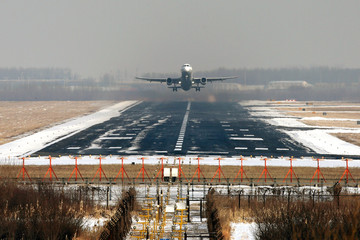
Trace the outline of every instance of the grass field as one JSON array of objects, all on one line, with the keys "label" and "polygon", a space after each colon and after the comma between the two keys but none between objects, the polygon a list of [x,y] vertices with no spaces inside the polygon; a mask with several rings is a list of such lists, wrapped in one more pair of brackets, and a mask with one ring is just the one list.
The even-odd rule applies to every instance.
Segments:
[{"label": "grass field", "polygon": [[69,101],[37,101],[15,102],[6,102],[2,101],[0,104],[0,145],[14,140],[20,137],[24,134],[29,134],[41,130],[46,127],[52,126],[65,120],[94,112],[99,110],[104,107],[105,107],[115,103],[111,101],[75,101],[77,102]]},{"label": "grass field", "polygon": [[[304,102],[292,102],[293,107],[276,107],[276,109],[287,115],[301,118],[318,117],[324,118],[323,120],[319,119],[314,120],[310,119],[299,119],[299,121],[307,125],[312,126],[330,127],[345,128],[360,128],[360,124],[356,123],[360,120],[360,103],[334,102],[312,102],[311,105],[308,105]],[[336,134],[331,134],[347,142],[360,146],[360,133],[338,133]]]}]

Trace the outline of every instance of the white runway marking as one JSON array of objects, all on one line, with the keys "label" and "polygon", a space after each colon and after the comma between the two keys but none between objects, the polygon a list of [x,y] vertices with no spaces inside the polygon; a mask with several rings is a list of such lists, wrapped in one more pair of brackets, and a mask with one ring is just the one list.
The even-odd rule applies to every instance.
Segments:
[{"label": "white runway marking", "polygon": [[287,148],[276,148],[276,150],[281,151],[289,151],[289,149]]},{"label": "white runway marking", "polygon": [[268,148],[255,148],[255,150],[268,150]]},{"label": "white runway marking", "polygon": [[102,140],[130,140],[134,138],[132,137],[102,137],[98,139]]},{"label": "white runway marking", "polygon": [[186,153],[191,154],[214,154],[225,155],[230,153],[228,152],[219,152],[203,151],[189,151]]},{"label": "white runway marking", "polygon": [[234,129],[223,129],[226,131],[234,131]]},{"label": "white runway marking", "polygon": [[155,151],[155,153],[161,154],[165,154],[169,152],[167,151]]},{"label": "white runway marking", "polygon": [[245,141],[263,141],[263,140],[262,138],[258,138],[242,137],[231,137],[230,140]]},{"label": "white runway marking", "polygon": [[138,134],[132,133],[128,133],[125,135],[130,136],[136,136]]},{"label": "white runway marking", "polygon": [[188,102],[187,108],[182,124],[176,145],[174,151],[181,151],[183,143],[186,130],[187,122],[188,124],[188,119],[190,111],[191,106],[191,102]]},{"label": "white runway marking", "polygon": [[244,134],[244,137],[254,137],[254,135],[250,134]]},{"label": "white runway marking", "polygon": [[122,149],[122,147],[109,147],[109,149]]},{"label": "white runway marking", "polygon": [[235,150],[247,150],[249,148],[245,147],[235,147]]},{"label": "white runway marking", "polygon": [[244,132],[248,132],[250,130],[248,129],[240,129],[240,131]]},{"label": "white runway marking", "polygon": [[78,150],[82,148],[80,147],[69,147],[66,149],[71,150]]}]

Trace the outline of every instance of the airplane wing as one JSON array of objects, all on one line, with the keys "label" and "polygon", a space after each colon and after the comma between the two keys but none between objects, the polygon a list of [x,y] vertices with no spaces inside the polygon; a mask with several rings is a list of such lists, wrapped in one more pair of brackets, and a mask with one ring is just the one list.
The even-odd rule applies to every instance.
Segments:
[{"label": "airplane wing", "polygon": [[168,80],[165,78],[150,78],[140,77],[136,77],[136,79],[144,80],[152,82],[159,82],[163,83],[161,82],[165,82]]},{"label": "airplane wing", "polygon": [[[230,77],[214,77],[206,78],[206,79],[208,82],[221,81],[225,80],[239,78],[236,76],[232,76]],[[194,78],[195,83],[196,82],[200,82],[202,78]]]}]

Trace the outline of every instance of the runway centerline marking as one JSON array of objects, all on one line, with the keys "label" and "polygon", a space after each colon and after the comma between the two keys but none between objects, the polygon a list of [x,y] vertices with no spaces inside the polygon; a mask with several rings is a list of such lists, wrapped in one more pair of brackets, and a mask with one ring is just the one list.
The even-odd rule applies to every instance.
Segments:
[{"label": "runway centerline marking", "polygon": [[181,151],[183,143],[186,130],[187,122],[188,124],[188,119],[191,107],[191,102],[188,102],[187,108],[186,111],[179,134],[174,151]]}]

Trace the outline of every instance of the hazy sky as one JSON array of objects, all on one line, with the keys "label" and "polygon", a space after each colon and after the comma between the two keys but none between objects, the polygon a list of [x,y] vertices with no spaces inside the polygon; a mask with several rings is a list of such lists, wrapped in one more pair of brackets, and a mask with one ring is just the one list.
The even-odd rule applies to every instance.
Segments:
[{"label": "hazy sky", "polygon": [[295,1],[285,0],[258,1],[250,0],[185,0],[181,1],[163,0],[57,0],[34,1],[30,0],[1,0],[0,5],[0,67],[68,67],[83,76],[98,76],[106,72],[127,71],[129,76],[151,72],[179,72],[182,63],[190,63],[195,70],[209,70],[221,67],[233,68],[248,67],[280,67],[299,66],[303,67],[316,66],[360,67],[360,1],[304,0]]}]

